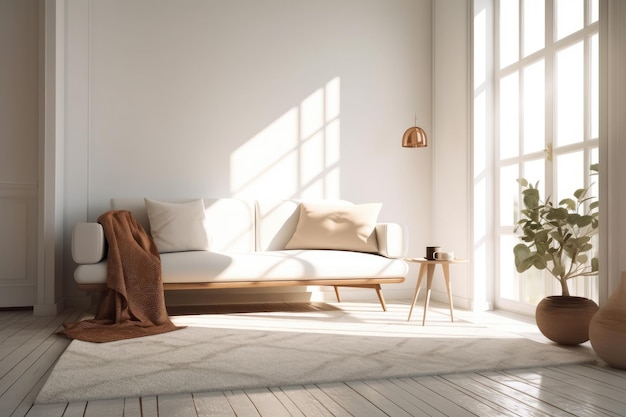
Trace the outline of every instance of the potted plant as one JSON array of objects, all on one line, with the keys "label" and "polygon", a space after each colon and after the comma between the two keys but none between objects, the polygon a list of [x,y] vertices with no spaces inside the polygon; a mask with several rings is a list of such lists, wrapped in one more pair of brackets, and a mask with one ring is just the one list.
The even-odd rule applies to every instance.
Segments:
[{"label": "potted plant", "polygon": [[[592,316],[598,309],[597,304],[587,298],[570,296],[568,281],[578,276],[594,276],[598,274],[598,258],[589,255],[593,249],[592,238],[598,231],[598,202],[596,198],[588,196],[589,187],[576,190],[571,198],[562,199],[557,206],[548,198],[542,202],[537,184],[533,185],[521,177],[518,181],[522,188],[521,194],[524,207],[521,211],[521,219],[516,223],[514,231],[521,230],[521,242],[513,248],[517,272],[522,273],[533,267],[539,270],[547,270],[561,285],[561,295],[546,297],[537,305],[536,320],[539,328],[546,337],[558,343],[570,345],[578,344],[588,340],[588,326]],[[592,172],[597,172],[598,165],[591,165]]]}]

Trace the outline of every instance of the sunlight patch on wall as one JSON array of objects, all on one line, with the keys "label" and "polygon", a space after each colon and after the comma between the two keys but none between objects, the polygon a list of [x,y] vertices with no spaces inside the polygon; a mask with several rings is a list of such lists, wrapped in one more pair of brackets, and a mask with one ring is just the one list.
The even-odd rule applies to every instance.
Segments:
[{"label": "sunlight patch on wall", "polygon": [[230,186],[232,196],[236,198],[323,199],[338,199],[340,194],[340,80],[337,76],[305,98],[296,106],[290,109],[233,152],[230,159]]},{"label": "sunlight patch on wall", "polygon": [[[271,192],[271,189],[258,190],[260,184],[279,184],[289,192],[295,192],[296,188],[293,180],[294,172],[298,165],[298,108],[292,108],[237,149],[231,156],[230,173],[231,189],[233,197],[240,198],[249,197],[256,198],[260,193]],[[253,195],[258,191],[257,196]]]}]

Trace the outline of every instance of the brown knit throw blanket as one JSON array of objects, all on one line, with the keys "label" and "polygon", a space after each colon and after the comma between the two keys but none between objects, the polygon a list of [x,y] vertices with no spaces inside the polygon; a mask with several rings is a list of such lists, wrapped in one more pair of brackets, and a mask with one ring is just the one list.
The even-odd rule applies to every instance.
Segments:
[{"label": "brown knit throw blanket", "polygon": [[161,261],[156,245],[130,212],[122,210],[112,210],[101,215],[97,220],[102,225],[108,245],[107,266],[107,290],[102,293],[95,318],[74,323],[64,323],[65,330],[59,332],[70,338],[93,342],[107,342],[158,334],[180,329],[170,321],[165,305],[161,273]]}]

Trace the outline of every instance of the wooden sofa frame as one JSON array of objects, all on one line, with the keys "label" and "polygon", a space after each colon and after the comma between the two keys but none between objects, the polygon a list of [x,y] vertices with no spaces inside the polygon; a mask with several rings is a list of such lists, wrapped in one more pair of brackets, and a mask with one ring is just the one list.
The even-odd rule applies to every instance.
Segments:
[{"label": "wooden sofa frame", "polygon": [[[382,292],[381,284],[392,283],[402,283],[406,279],[403,277],[396,278],[373,278],[351,279],[323,280],[310,279],[261,281],[250,281],[191,283],[163,283],[164,290],[190,290],[203,289],[250,288],[279,287],[298,286],[333,286],[338,303],[341,302],[338,287],[373,288],[376,292],[383,311],[387,311],[386,306]],[[86,291],[103,291],[107,289],[106,284],[77,284],[80,289]]]}]

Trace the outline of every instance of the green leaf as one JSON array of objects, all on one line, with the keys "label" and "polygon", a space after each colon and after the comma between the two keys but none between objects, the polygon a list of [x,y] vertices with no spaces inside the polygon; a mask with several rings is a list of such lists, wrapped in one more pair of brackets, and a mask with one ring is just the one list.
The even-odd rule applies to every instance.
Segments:
[{"label": "green leaf", "polygon": [[549,236],[548,231],[541,229],[543,230],[540,230],[534,235],[537,242],[547,243],[549,240]]},{"label": "green leaf", "polygon": [[544,269],[547,267],[547,263],[545,259],[542,257],[536,257],[533,264],[534,267],[540,270]]},{"label": "green leaf", "polygon": [[592,272],[596,272],[599,271],[599,259],[596,257],[595,257],[591,259],[591,264]]},{"label": "green leaf", "polygon": [[585,195],[587,193],[588,189],[589,188],[582,188],[576,190],[573,195],[580,201]]},{"label": "green leaf", "polygon": [[565,241],[564,236],[558,231],[552,231],[550,235],[553,239],[561,244]]},{"label": "green leaf", "polygon": [[550,248],[550,243],[548,242],[536,241],[535,244],[536,251],[538,255],[543,255],[548,252],[549,252]]},{"label": "green leaf", "polygon": [[517,181],[522,187],[527,187],[528,185],[528,181],[526,179],[522,178],[518,178]]},{"label": "green leaf", "polygon": [[550,211],[546,218],[551,219],[557,220],[561,220],[565,221],[567,219],[568,213],[567,209],[559,207],[560,208],[555,208],[551,210]]},{"label": "green leaf", "polygon": [[567,199],[564,199],[559,202],[559,206],[566,206],[567,209],[573,211],[576,209],[576,203],[573,199],[569,198],[565,198]]},{"label": "green leaf", "polygon": [[517,244],[513,249],[515,260],[516,270],[521,273],[529,269],[533,264],[533,260],[534,256],[530,249],[524,244]]},{"label": "green leaf", "polygon": [[535,257],[531,257],[523,261],[516,265],[516,268],[517,272],[522,273],[534,266],[534,261]]},{"label": "green leaf", "polygon": [[579,216],[579,217],[575,223],[579,228],[582,228],[592,224],[593,220],[594,220],[592,216],[586,215],[582,216]]},{"label": "green leaf", "polygon": [[513,249],[514,255],[516,260],[523,260],[529,258],[532,254],[531,250],[525,245],[520,243],[516,245]]},{"label": "green leaf", "polygon": [[523,196],[523,200],[525,207],[526,207],[530,209],[538,208],[539,206],[540,199],[538,190],[536,189],[528,188],[530,189],[526,189],[522,192]]},{"label": "green leaf", "polygon": [[578,222],[581,216],[579,214],[575,213],[569,213],[567,217],[567,224],[572,225],[576,225]]},{"label": "green leaf", "polygon": [[589,243],[585,244],[580,247],[580,252],[587,252],[593,249],[593,245],[592,245]]}]

